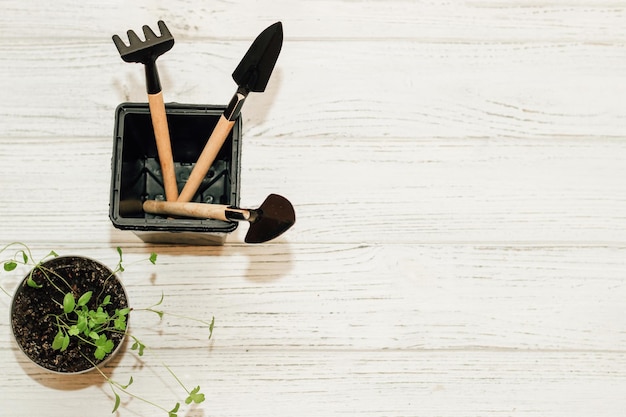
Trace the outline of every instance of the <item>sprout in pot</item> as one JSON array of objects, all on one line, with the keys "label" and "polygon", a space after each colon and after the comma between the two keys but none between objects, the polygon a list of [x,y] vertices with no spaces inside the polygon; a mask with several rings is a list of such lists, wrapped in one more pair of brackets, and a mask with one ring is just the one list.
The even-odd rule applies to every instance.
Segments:
[{"label": "sprout in pot", "polygon": [[[159,301],[150,307],[139,309],[130,308],[124,287],[116,274],[124,271],[122,250],[118,247],[119,260],[116,267],[112,270],[96,261],[88,258],[75,256],[58,256],[53,250],[38,262],[34,261],[30,249],[22,243],[12,243],[0,249],[0,253],[13,249],[13,255],[8,259],[1,261],[5,272],[15,271],[19,265],[28,266],[32,268],[19,285],[13,296],[11,311],[11,324],[16,342],[20,348],[31,361],[49,371],[61,373],[79,373],[96,369],[108,383],[114,395],[115,401],[113,412],[117,410],[121,401],[119,391],[161,409],[170,417],[176,417],[180,406],[178,401],[171,410],[130,392],[128,388],[133,382],[132,376],[126,385],[109,378],[100,367],[117,352],[128,332],[128,322],[131,311],[144,311],[155,313],[162,319],[165,312],[156,308],[163,302],[163,294]],[[202,403],[205,398],[198,387],[189,390],[166,364],[161,364],[187,393],[185,404]],[[130,335],[133,341],[131,348],[137,355],[143,356],[146,347],[137,337]],[[210,322],[174,314],[166,313],[183,319],[197,321],[208,326],[210,339],[213,331],[214,319]],[[156,263],[157,255],[153,252],[148,259],[152,264]],[[11,296],[1,285],[0,291]]]},{"label": "sprout in pot", "polygon": [[[114,272],[105,266],[91,259],[76,256],[58,257],[51,253],[52,258],[36,264],[19,286],[13,297],[11,312],[11,323],[16,342],[29,359],[48,370],[65,373],[75,373],[90,370],[112,356],[113,351],[120,345],[126,335],[127,319],[130,310],[124,288]],[[4,265],[10,270],[18,265],[14,261]],[[23,260],[27,263],[29,256],[22,251]]]}]

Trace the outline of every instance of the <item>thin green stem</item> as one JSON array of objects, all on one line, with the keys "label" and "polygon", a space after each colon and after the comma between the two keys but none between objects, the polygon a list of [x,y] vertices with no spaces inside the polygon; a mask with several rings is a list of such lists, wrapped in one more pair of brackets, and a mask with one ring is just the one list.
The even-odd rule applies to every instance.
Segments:
[{"label": "thin green stem", "polygon": [[163,363],[162,364],[169,372],[174,378],[177,382],[187,393],[188,394],[190,394],[190,392],[185,386],[182,382],[177,376],[170,368],[167,364]]},{"label": "thin green stem", "polygon": [[122,384],[114,380],[109,377],[90,359],[83,355],[94,367],[100,374],[109,384],[115,395],[116,393],[115,388],[119,389],[122,392],[129,396],[148,404],[157,408],[169,414],[169,410],[149,400],[131,392],[125,388]]},{"label": "thin green stem", "polygon": [[[34,269],[39,269],[44,275],[47,281],[58,291],[65,296],[65,292],[60,287],[55,284],[48,274],[49,273],[53,275],[64,283],[70,291],[72,291],[72,287],[63,276],[48,268],[45,268],[40,261]],[[33,272],[31,270],[31,279]]]},{"label": "thin green stem", "polygon": [[[13,246],[20,246],[24,249],[18,249],[15,253],[11,258],[0,261],[3,264],[10,261],[21,264],[26,265],[28,261],[32,261],[32,254],[28,246],[21,242],[13,242],[6,245],[0,249],[0,253],[2,253],[8,249]],[[0,285],[0,290],[9,297],[13,297],[5,288]],[[27,262],[22,261],[24,259],[18,259],[18,255],[21,253],[27,256]]]},{"label": "thin green stem", "polygon": [[29,247],[25,244],[21,242],[13,242],[6,245],[1,249],[0,248],[0,253],[1,253],[8,249],[12,246],[20,246],[24,248],[17,251],[12,259],[15,259],[19,253],[26,253],[29,259],[32,259],[32,254]]},{"label": "thin green stem", "polygon": [[211,326],[215,321],[210,322],[192,317],[163,311],[164,310],[157,310],[153,308],[161,304],[162,300],[157,303],[147,308],[134,309],[137,311],[146,311],[150,312],[155,313],[160,316],[165,315],[187,320],[198,322],[207,326]]},{"label": "thin green stem", "polygon": [[12,296],[11,294],[4,289],[5,288],[0,285],[0,290],[4,293],[9,297],[11,298]]}]

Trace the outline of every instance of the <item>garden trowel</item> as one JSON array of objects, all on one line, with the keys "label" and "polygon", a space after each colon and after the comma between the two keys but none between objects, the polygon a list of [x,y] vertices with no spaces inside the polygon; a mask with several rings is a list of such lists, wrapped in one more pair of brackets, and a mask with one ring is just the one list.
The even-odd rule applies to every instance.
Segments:
[{"label": "garden trowel", "polygon": [[187,202],[192,200],[200,185],[209,170],[222,146],[229,134],[240,112],[246,98],[250,92],[264,92],[282,47],[283,37],[282,22],[277,22],[264,30],[254,41],[233,73],[232,76],[238,87],[226,109],[220,117],[218,122],[206,144],[183,189],[178,197],[178,202]]},{"label": "garden trowel", "polygon": [[244,209],[226,205],[189,202],[175,202],[147,200],[143,203],[143,210],[148,213],[169,216],[178,216],[229,221],[247,221],[251,224],[244,240],[247,243],[262,243],[277,237],[289,229],[295,222],[295,212],[291,203],[285,198],[276,194],[270,194],[258,209]]}]

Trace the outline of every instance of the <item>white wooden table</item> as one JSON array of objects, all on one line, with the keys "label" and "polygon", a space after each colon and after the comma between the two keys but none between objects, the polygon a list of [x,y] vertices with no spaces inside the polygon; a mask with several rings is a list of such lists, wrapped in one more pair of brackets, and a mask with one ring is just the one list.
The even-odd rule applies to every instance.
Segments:
[{"label": "white wooden table", "polygon": [[[164,293],[167,311],[217,320],[213,339],[207,342],[205,328],[174,318],[135,315],[131,330],[154,349],[143,367],[128,349],[104,370],[122,383],[134,376],[133,391],[167,407],[183,397],[180,388],[158,364],[166,361],[189,386],[200,384],[208,399],[198,407],[183,406],[178,416],[619,416],[626,405],[626,3],[612,0],[411,1],[391,0],[127,1],[3,0],[0,16],[0,244],[22,240],[41,256],[49,251],[90,256],[113,266],[120,245],[130,261],[158,251],[159,264],[131,267],[122,275],[133,304],[147,307]],[[122,63],[110,35],[157,22],[165,19],[176,38],[176,46],[158,61],[166,102],[225,104],[235,90],[230,75],[254,37],[271,22],[283,21],[286,42],[266,93],[251,95],[243,111],[242,206],[256,206],[272,191],[286,196],[296,205],[297,225],[279,239],[256,247],[242,243],[248,225],[242,225],[222,247],[149,246],[130,232],[114,229],[108,215],[114,108],[123,101],[146,102],[142,66]],[[0,416],[108,416],[113,404],[109,389],[97,372],[66,378],[40,371],[25,359],[12,340],[8,321],[10,298],[2,295],[0,303]],[[118,416],[167,415],[162,411],[125,397]],[[2,273],[0,283],[12,292],[20,277]]]}]

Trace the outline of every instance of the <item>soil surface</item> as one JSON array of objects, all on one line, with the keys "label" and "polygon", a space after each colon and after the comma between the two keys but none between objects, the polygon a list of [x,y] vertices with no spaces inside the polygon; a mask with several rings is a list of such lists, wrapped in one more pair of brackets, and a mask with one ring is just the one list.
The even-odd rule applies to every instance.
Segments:
[{"label": "soil surface", "polygon": [[[13,299],[11,322],[16,341],[26,355],[33,361],[43,367],[56,372],[73,373],[85,371],[93,366],[85,356],[97,364],[102,362],[93,357],[94,347],[83,343],[79,344],[73,337],[68,349],[63,352],[52,349],[52,343],[57,332],[55,317],[49,315],[62,313],[62,305],[64,294],[51,284],[40,269],[34,269],[33,278],[43,288],[31,288],[26,283],[26,277],[20,285]],[[109,314],[113,314],[116,308],[121,309],[129,305],[122,285],[107,267],[91,259],[79,257],[56,257],[42,264],[44,268],[62,276],[68,284],[51,274],[47,273],[55,285],[65,292],[72,290],[76,299],[88,291],[93,291],[93,296],[87,306],[94,310],[107,294],[111,296],[111,304],[107,307]],[[123,339],[124,335],[117,333],[111,333],[106,336],[113,340],[116,348]],[[108,360],[109,354],[103,360]]]}]

